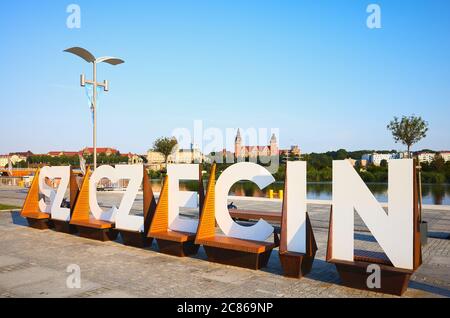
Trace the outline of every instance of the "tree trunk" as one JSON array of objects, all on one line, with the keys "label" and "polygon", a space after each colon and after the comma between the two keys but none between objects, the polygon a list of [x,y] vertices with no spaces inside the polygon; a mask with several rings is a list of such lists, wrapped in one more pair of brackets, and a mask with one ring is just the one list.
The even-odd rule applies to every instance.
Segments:
[{"label": "tree trunk", "polygon": [[407,145],[407,149],[408,159],[410,159],[411,158],[410,149],[411,146],[409,145]]}]

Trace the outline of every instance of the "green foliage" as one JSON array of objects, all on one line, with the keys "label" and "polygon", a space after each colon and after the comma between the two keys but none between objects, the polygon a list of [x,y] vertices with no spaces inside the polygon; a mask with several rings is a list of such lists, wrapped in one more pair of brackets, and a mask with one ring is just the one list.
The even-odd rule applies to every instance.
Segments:
[{"label": "green foliage", "polygon": [[423,183],[427,183],[440,184],[445,183],[446,179],[446,177],[444,174],[436,172],[422,172],[422,181]]},{"label": "green foliage", "polygon": [[435,156],[434,160],[430,163],[425,162],[421,163],[422,171],[422,181],[425,183],[435,183],[439,184],[446,183],[450,183],[450,161],[445,162],[441,156]]},{"label": "green foliage", "polygon": [[167,164],[168,158],[168,157],[172,152],[174,148],[178,143],[175,137],[160,137],[154,142],[153,146],[153,150],[157,152],[160,152],[164,157]]},{"label": "green foliage", "polygon": [[408,117],[404,115],[400,121],[396,116],[393,121],[392,120],[386,128],[391,131],[394,138],[395,142],[400,142],[408,147],[408,154],[411,146],[427,136],[426,135],[428,129],[428,123],[421,118],[413,115]]},{"label": "green foliage", "polygon": [[0,211],[8,210],[19,209],[21,208],[17,206],[6,205],[1,203],[0,203]]},{"label": "green foliage", "polygon": [[[72,156],[58,156],[54,157],[46,155],[35,155],[27,158],[26,164],[22,163],[23,167],[30,165],[48,165],[53,166],[68,165],[77,166],[80,164],[78,155]],[[103,153],[97,155],[98,164],[112,164],[110,165],[128,163],[128,157],[120,155],[120,153],[114,154],[108,156]],[[87,164],[93,164],[93,155],[84,155]]]},{"label": "green foliage", "polygon": [[13,163],[13,168],[26,168],[28,167],[28,163],[25,161],[21,161],[19,162],[18,162],[14,164]]},{"label": "green foliage", "polygon": [[450,161],[448,161],[445,163],[444,172],[446,178],[446,182],[449,183],[450,183]]},{"label": "green foliage", "polygon": [[431,162],[430,167],[432,170],[443,173],[445,169],[445,161],[442,156],[438,155],[435,155],[434,160]]},{"label": "green foliage", "polygon": [[148,175],[150,179],[162,180],[165,176],[166,174],[166,170],[164,169],[160,171],[156,171],[150,170],[148,173]]}]

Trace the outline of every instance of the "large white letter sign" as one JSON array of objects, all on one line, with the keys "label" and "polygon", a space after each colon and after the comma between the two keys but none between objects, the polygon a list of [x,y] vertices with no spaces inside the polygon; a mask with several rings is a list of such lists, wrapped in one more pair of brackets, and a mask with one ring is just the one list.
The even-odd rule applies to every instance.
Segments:
[{"label": "large white letter sign", "polygon": [[267,169],[254,163],[242,162],[231,166],[223,172],[217,181],[215,190],[216,196],[215,208],[216,214],[216,220],[219,226],[225,235],[236,238],[259,241],[265,241],[273,232],[274,228],[268,223],[261,219],[255,225],[247,227],[234,222],[227,209],[229,192],[234,183],[243,180],[248,180],[254,182],[259,188],[263,189],[276,180],[273,177]]},{"label": "large white letter sign", "polygon": [[178,164],[174,165],[172,164],[167,166],[167,174],[169,178],[168,221],[169,227],[171,230],[191,233],[197,233],[198,220],[180,218],[179,213],[179,206],[192,206],[192,204],[188,204],[193,198],[197,198],[197,193],[190,191],[180,191],[179,184],[181,180],[199,180],[199,164]]},{"label": "large white letter sign", "polygon": [[286,183],[287,181],[286,191],[287,203],[286,201],[287,225],[287,248],[289,252],[306,253],[306,221],[307,203],[306,170],[307,164],[303,161],[298,161],[294,162],[287,162]]},{"label": "large white letter sign", "polygon": [[[143,173],[143,169],[142,165],[118,165],[114,168],[106,165],[100,167],[95,170],[90,179],[89,190],[89,203],[92,214],[98,220],[113,222],[116,222],[117,213],[123,216],[129,213],[138,191],[140,183],[142,182]],[[98,204],[97,197],[97,184],[102,178],[106,178],[113,182],[117,182],[121,179],[128,179],[130,180],[129,184],[118,209],[114,206],[110,209],[104,212]],[[125,226],[131,226],[136,229],[138,226],[136,222],[137,218],[129,217],[125,222]],[[132,220],[130,225],[127,221]],[[122,223],[124,219],[121,216]]]},{"label": "large white letter sign", "polygon": [[143,177],[143,165],[121,165],[116,167],[116,171],[118,175],[121,179],[129,179],[129,183],[117,213],[116,218],[116,228],[131,231],[135,231],[144,232],[144,216],[130,215],[129,213],[135,200],[137,194],[142,183]]},{"label": "large white letter sign", "polygon": [[92,174],[89,181],[89,204],[91,212],[95,219],[104,221],[115,222],[115,218],[117,213],[117,208],[114,206],[110,209],[104,212],[98,204],[97,195],[97,185],[100,180],[104,178],[108,179],[112,182],[117,182],[116,171],[112,166],[105,165],[97,168]]},{"label": "large white letter sign", "polygon": [[[39,200],[38,204],[41,212],[49,214],[51,213],[51,203],[53,200],[56,194],[55,190],[46,183],[46,178],[49,178],[50,172],[50,167],[46,166],[40,169],[38,184],[39,182],[39,191],[44,197]],[[48,205],[45,201],[45,198],[49,198],[50,203]]]},{"label": "large white letter sign", "polygon": [[333,204],[332,259],[354,261],[354,211],[356,210],[395,267],[413,270],[413,159],[390,160],[388,176],[389,180],[388,191],[389,204],[387,214],[348,161],[333,161]]},{"label": "large white letter sign", "polygon": [[[64,197],[69,185],[70,177],[70,166],[50,167],[46,166],[41,169],[39,176],[39,187],[42,194],[50,199],[50,203],[48,204],[45,203],[44,199],[39,200],[39,206],[42,212],[51,214],[52,218],[57,220],[66,221],[70,221],[70,209],[61,207]],[[58,187],[56,191],[45,182],[46,178],[50,179],[48,180],[60,179]]]}]

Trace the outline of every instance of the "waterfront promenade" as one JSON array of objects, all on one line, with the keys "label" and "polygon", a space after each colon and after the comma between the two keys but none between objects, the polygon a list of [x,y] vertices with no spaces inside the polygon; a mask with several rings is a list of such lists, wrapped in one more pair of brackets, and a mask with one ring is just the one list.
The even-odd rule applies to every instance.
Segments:
[{"label": "waterfront promenade", "polygon": [[[270,297],[393,297],[388,295],[356,290],[340,286],[338,276],[334,266],[325,262],[326,247],[329,215],[329,206],[322,202],[312,202],[308,208],[319,249],[311,274],[301,280],[283,278],[276,249],[272,254],[268,267],[260,271],[254,271],[207,262],[202,248],[197,256],[189,258],[178,258],[160,254],[154,249],[140,249],[124,246],[120,241],[103,243],[48,230],[40,231],[29,228],[18,211],[0,212],[0,297],[253,297],[257,298]],[[408,289],[403,297],[450,297],[450,207],[425,207],[423,219],[429,222],[429,240],[423,251],[423,265],[413,276]],[[277,200],[233,199],[234,204],[243,209],[277,211],[281,210],[281,202]],[[356,217],[355,248],[378,249],[377,244],[360,219]],[[26,194],[26,189],[6,187],[0,187],[0,203],[21,206]],[[81,267],[81,289],[66,288],[67,268],[72,263]],[[121,197],[120,193],[99,193],[99,200],[105,206],[118,203]],[[141,210],[142,196],[138,196],[134,206],[136,213]],[[183,209],[184,217],[196,217],[193,210]]]}]

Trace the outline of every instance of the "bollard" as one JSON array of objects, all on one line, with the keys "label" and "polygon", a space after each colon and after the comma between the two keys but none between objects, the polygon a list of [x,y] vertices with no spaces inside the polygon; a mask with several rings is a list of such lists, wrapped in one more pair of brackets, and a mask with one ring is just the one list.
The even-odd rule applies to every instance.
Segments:
[{"label": "bollard", "polygon": [[274,192],[271,188],[269,191],[269,198],[272,199],[274,198]]},{"label": "bollard", "polygon": [[283,199],[284,192],[282,191],[284,190],[279,190],[279,194],[277,195],[279,195],[279,199]]}]

